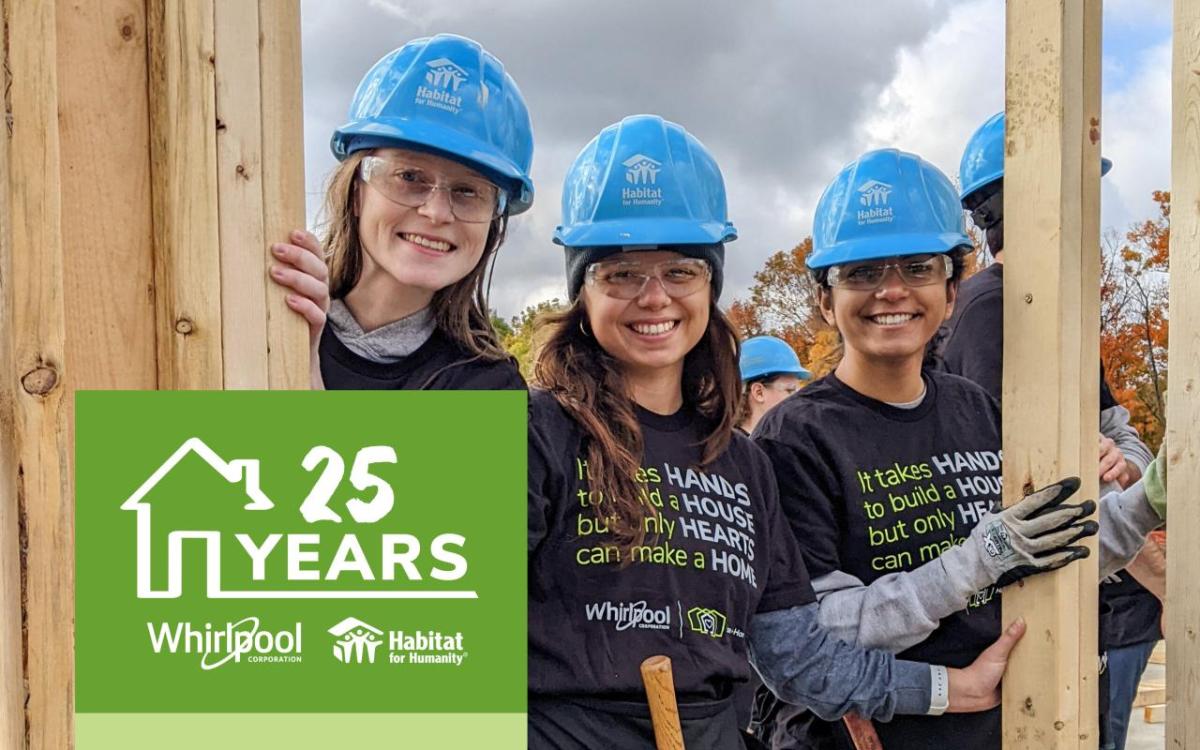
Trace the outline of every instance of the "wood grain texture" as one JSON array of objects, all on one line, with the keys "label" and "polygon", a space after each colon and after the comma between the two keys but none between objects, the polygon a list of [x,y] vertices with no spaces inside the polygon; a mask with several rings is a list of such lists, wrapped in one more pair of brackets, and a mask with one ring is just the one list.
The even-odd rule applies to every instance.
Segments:
[{"label": "wood grain texture", "polygon": [[214,0],[215,22],[216,141],[218,158],[217,181],[220,227],[222,339],[225,388],[235,389],[268,388],[266,275],[267,260],[263,230],[263,200],[262,115],[260,103],[259,14],[257,3],[245,0]]},{"label": "wood grain texture", "polygon": [[1166,443],[1170,499],[1166,622],[1167,658],[1167,749],[1188,750],[1200,747],[1200,597],[1196,593],[1196,581],[1200,579],[1200,453],[1200,289],[1200,0],[1176,0],[1174,8],[1172,111],[1172,205],[1170,247],[1170,314],[1169,349],[1170,382],[1166,408]]},{"label": "wood grain texture", "polygon": [[148,0],[152,186],[159,386],[166,389],[221,388],[223,384],[219,230],[215,129],[214,12],[212,0]]},{"label": "wood grain texture", "polygon": [[677,703],[675,694],[671,661],[669,657],[658,655],[645,659],[642,663],[640,669],[650,711],[657,750],[683,750],[684,745]]},{"label": "wood grain texture", "polygon": [[[258,0],[263,45],[261,50],[263,187],[264,228],[266,242],[287,241],[289,232],[306,226],[303,130],[300,0]],[[264,276],[268,320],[269,362],[269,382],[272,389],[306,389],[310,387],[310,352],[307,324],[286,306],[283,293]]]},{"label": "wood grain texture", "polygon": [[65,323],[58,122],[58,92],[56,74],[56,3],[49,0],[6,0],[12,128],[8,156],[9,215],[11,222],[11,326],[8,330],[15,368],[5,375],[16,388],[15,419],[17,502],[22,524],[25,691],[25,745],[32,750],[60,750],[72,746],[73,684],[72,635],[73,607],[73,570],[62,562],[62,550],[73,549],[73,519],[68,471],[68,405],[65,385]]},{"label": "wood grain texture", "polygon": [[[1004,499],[1010,505],[1027,492],[1069,475],[1082,477],[1081,497],[1095,497],[1097,489],[1098,339],[1098,264],[1084,258],[1098,249],[1098,145],[1087,136],[1091,115],[1099,112],[1098,23],[1099,3],[1076,0],[1010,0],[1007,5],[1006,89],[1004,352],[1003,399]],[[1024,616],[1029,630],[1013,654],[1003,684],[1004,750],[1020,748],[1094,748],[1097,742],[1096,555],[1059,572],[1038,576],[1006,589],[1002,598],[1005,623]]]}]

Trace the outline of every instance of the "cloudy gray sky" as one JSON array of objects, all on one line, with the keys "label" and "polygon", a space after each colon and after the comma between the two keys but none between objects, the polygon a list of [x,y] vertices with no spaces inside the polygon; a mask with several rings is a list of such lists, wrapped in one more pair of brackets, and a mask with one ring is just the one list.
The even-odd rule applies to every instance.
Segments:
[{"label": "cloudy gray sky", "polygon": [[[305,153],[311,223],[315,221],[323,180],[335,162],[327,149],[330,133],[342,122],[357,81],[378,58],[412,38],[446,31],[473,37],[502,60],[525,94],[534,125],[536,202],[532,210],[514,220],[496,268],[491,303],[507,317],[540,300],[565,295],[561,250],[549,241],[558,219],[561,181],[574,156],[601,128],[632,113],[655,113],[683,124],[713,151],[726,177],[730,214],[741,237],[727,248],[725,304],[744,293],[766,257],[808,236],[816,199],[841,166],[869,148],[893,146],[920,153],[954,177],[963,145],[974,128],[1003,105],[1004,5],[998,0],[864,0],[860,2],[669,0],[510,0],[504,4],[479,0],[303,0]],[[1103,152],[1117,164],[1103,184],[1103,226],[1121,229],[1152,212],[1151,190],[1169,187],[1170,68],[1170,4],[1156,0],[1109,0],[1105,3]]]}]

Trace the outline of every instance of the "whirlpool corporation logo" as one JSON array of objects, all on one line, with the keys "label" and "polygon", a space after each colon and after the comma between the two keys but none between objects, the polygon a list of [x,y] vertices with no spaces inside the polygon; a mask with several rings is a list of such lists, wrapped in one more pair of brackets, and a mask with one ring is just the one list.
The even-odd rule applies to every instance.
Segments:
[{"label": "whirlpool corporation logo", "polygon": [[651,608],[644,599],[633,602],[618,602],[606,601],[585,604],[585,616],[589,622],[610,622],[616,631],[624,631],[631,628],[664,630],[670,628],[670,607]]},{"label": "whirlpool corporation logo", "polygon": [[889,223],[894,219],[894,209],[888,206],[889,196],[893,189],[891,185],[875,180],[869,180],[857,188],[859,195],[859,204],[865,208],[857,210],[857,218],[860,225],[866,224]]},{"label": "whirlpool corporation logo", "polygon": [[189,622],[161,623],[146,622],[151,646],[155,654],[194,654],[199,656],[200,669],[209,671],[230,663],[296,663],[302,661],[302,624],[297,622],[291,630],[272,631],[263,629],[259,617],[247,617],[235,622],[227,622],[221,627],[209,622],[200,625]]},{"label": "whirlpool corporation logo", "polygon": [[333,654],[340,661],[347,664],[352,662],[362,664],[364,660],[368,663],[374,663],[377,649],[383,642],[383,631],[354,617],[348,617],[327,630],[336,639],[333,648]]}]

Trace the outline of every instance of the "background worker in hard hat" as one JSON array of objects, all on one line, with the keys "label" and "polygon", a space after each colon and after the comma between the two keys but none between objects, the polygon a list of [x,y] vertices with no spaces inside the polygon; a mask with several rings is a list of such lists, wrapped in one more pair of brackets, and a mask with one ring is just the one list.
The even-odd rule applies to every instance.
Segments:
[{"label": "background worker in hard hat", "polygon": [[659,653],[671,657],[684,737],[688,748],[739,750],[747,744],[729,696],[750,677],[750,656],[768,685],[832,718],[851,710],[885,719],[895,713],[928,711],[935,684],[948,689],[953,710],[978,710],[995,704],[999,673],[1022,628],[1019,623],[970,668],[946,671],[855,648],[828,636],[816,627],[816,604],[800,554],[780,512],[771,468],[760,450],[733,429],[739,391],[736,333],[716,304],[721,290],[726,244],[737,236],[728,218],[722,174],[709,151],[682,126],[643,114],[606,127],[581,152],[568,172],[556,242],[564,246],[570,308],[550,319],[548,336],[536,359],[529,420],[529,747],[534,748],[652,748],[654,740],[638,665]]},{"label": "background worker in hard hat", "polygon": [[[822,195],[814,215],[813,250],[806,261],[817,284],[820,314],[840,333],[844,354],[831,374],[812,383],[765,415],[752,437],[770,458],[779,486],[781,504],[803,552],[820,603],[819,622],[839,638],[861,646],[890,649],[903,658],[968,663],[1000,632],[1000,588],[1025,576],[1058,568],[1088,554],[1078,539],[1097,532],[1093,502],[1065,503],[1079,483],[1072,479],[1001,510],[1000,416],[996,403],[977,383],[923,367],[928,344],[954,307],[965,254],[972,248],[952,183],[936,167],[916,155],[889,149],[868,152],[841,170]],[[968,741],[978,750],[999,750],[1002,741],[999,710],[980,714],[897,717],[876,727],[885,749],[961,747]],[[1162,520],[1141,494],[1135,499],[1109,495],[1102,502],[1108,537],[1101,540],[1101,566],[1120,566],[1136,553],[1142,538]],[[846,747],[838,725],[826,724],[797,708],[777,705],[762,718],[773,747]]]},{"label": "background worker in hard hat", "polygon": [[382,58],[367,72],[353,96],[347,122],[333,133],[331,149],[340,162],[330,178],[325,198],[325,237],[322,243],[306,231],[295,231],[288,243],[273,244],[272,280],[288,289],[287,304],[308,321],[314,347],[314,385],[334,389],[522,389],[524,385],[514,360],[504,351],[492,327],[485,292],[488,269],[503,242],[509,218],[528,209],[534,196],[530,173],[533,148],[530,118],[522,95],[501,62],[469,38],[444,34],[412,41]]},{"label": "background worker in hard hat", "polygon": [[756,336],[742,342],[739,363],[739,367],[742,383],[742,392],[737,427],[745,434],[750,434],[764,414],[771,408],[799,389],[805,381],[811,379],[811,374],[801,363],[793,348],[780,338],[769,336]]},{"label": "background worker in hard hat", "polygon": [[[948,323],[938,346],[944,369],[979,383],[1000,402],[1003,348],[1003,264],[1005,255],[1003,201],[1004,143],[1005,117],[1002,112],[986,120],[968,141],[960,163],[961,202],[983,234],[996,262],[963,283],[956,312]],[[1107,651],[1107,710],[1101,710],[1106,742],[1101,749],[1123,748],[1132,702],[1153,646],[1162,636],[1159,627],[1161,602],[1126,571],[1117,572],[1101,587],[1101,648]],[[1129,485],[1138,479],[1153,456],[1129,422],[1129,412],[1114,399],[1100,369],[1100,446],[1099,471],[1101,494]],[[1132,570],[1153,576],[1154,566],[1139,561]],[[1100,172],[1105,175],[1113,165],[1105,158]],[[1147,557],[1154,557],[1157,547],[1145,550]]]}]

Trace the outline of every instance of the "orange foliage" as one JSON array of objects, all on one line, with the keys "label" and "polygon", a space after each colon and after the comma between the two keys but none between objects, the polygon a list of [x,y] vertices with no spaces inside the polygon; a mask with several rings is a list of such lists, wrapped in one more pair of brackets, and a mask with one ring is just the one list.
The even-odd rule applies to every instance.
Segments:
[{"label": "orange foliage", "polygon": [[1170,227],[1170,192],[1154,191],[1153,197],[1158,206],[1159,216],[1133,225],[1121,244],[1110,236],[1102,254],[1101,302],[1101,356],[1113,396],[1131,412],[1131,422],[1151,449],[1156,450],[1163,436],[1167,364],[1167,281]]}]

